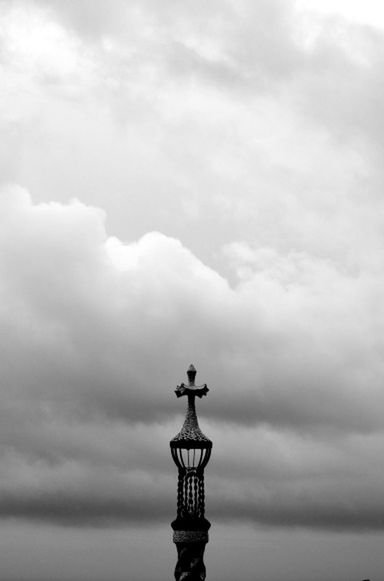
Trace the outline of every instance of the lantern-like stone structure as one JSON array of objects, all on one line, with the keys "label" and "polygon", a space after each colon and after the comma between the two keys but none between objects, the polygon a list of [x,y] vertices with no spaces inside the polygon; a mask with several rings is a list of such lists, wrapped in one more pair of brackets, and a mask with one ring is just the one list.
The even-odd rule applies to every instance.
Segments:
[{"label": "lantern-like stone structure", "polygon": [[178,553],[178,559],[175,571],[175,581],[203,581],[207,575],[203,559],[205,546],[208,541],[208,531],[211,526],[205,515],[204,469],[210,458],[213,443],[201,432],[197,418],[195,404],[195,397],[203,398],[209,390],[206,384],[199,386],[195,385],[196,370],[192,364],[187,371],[188,385],[182,383],[175,391],[177,397],[187,396],[188,404],[185,421],[181,430],[170,442],[172,457],[178,468],[177,517],[171,524],[174,531],[173,540],[176,545]]}]

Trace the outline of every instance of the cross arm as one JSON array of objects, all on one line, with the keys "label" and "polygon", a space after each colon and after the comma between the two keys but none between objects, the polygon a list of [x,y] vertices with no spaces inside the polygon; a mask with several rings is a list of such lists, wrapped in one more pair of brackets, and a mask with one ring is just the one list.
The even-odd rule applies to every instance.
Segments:
[{"label": "cross arm", "polygon": [[201,398],[204,396],[206,396],[209,390],[206,383],[202,386],[188,386],[183,383],[182,383],[176,388],[175,393],[178,398],[183,396],[186,395],[193,395],[198,397]]}]

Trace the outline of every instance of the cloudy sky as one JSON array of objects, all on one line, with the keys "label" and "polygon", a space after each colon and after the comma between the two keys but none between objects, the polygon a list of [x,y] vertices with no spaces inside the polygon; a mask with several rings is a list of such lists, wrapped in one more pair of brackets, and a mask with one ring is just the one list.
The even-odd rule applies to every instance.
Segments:
[{"label": "cloudy sky", "polygon": [[172,577],[176,554],[169,525],[176,511],[176,473],[167,444],[182,424],[184,403],[172,393],[191,362],[198,368],[198,383],[208,382],[210,395],[198,404],[201,428],[215,442],[212,459],[206,470],[207,515],[213,524],[206,556],[209,581],[345,581],[384,578],[384,501],[384,197],[384,10],[379,0],[161,0],[0,0],[0,552],[0,581],[157,581]]}]

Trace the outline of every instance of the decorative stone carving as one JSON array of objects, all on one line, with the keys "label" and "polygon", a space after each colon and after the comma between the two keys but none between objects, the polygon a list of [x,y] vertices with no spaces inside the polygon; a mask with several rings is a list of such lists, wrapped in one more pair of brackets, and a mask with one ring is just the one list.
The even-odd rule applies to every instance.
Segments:
[{"label": "decorative stone carving", "polygon": [[202,432],[199,426],[195,406],[195,398],[205,396],[209,390],[207,386],[195,386],[196,370],[192,364],[187,371],[189,386],[182,383],[175,391],[177,397],[188,396],[188,404],[185,421],[181,430],[170,442],[172,456],[178,469],[177,519],[171,523],[174,533],[173,539],[176,545],[178,553],[178,559],[175,571],[176,581],[203,581],[206,575],[206,571],[203,559],[205,546],[208,541],[208,531],[210,524],[205,515],[204,469],[210,458],[212,443]]},{"label": "decorative stone carving", "polygon": [[205,547],[205,542],[200,543],[194,542],[191,543],[187,542],[185,543],[177,543],[178,559],[175,569],[175,577],[176,581],[204,581],[206,577],[206,568],[203,560]]}]

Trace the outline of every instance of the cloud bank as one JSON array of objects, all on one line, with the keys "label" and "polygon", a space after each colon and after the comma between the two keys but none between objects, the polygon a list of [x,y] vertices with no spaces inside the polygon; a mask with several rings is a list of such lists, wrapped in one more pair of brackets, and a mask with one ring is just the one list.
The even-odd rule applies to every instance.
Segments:
[{"label": "cloud bank", "polygon": [[216,519],[241,519],[269,525],[361,530],[382,529],[384,506],[382,498],[383,476],[380,466],[384,424],[382,272],[343,268],[335,261],[319,259],[302,252],[284,252],[238,242],[227,245],[225,254],[237,281],[232,284],[200,260],[178,240],[154,231],[128,244],[106,234],[104,211],[76,201],[69,203],[33,203],[29,194],[20,188],[7,187],[0,194],[0,318],[2,345],[0,357],[1,413],[0,431],[1,451],[0,515],[4,518],[22,518],[75,526],[118,526],[166,518],[173,510],[175,475],[167,444],[180,426],[183,411],[172,392],[192,360],[198,368],[200,382],[207,382],[212,390],[199,406],[202,428],[214,441],[214,454],[206,477],[210,511]]}]

